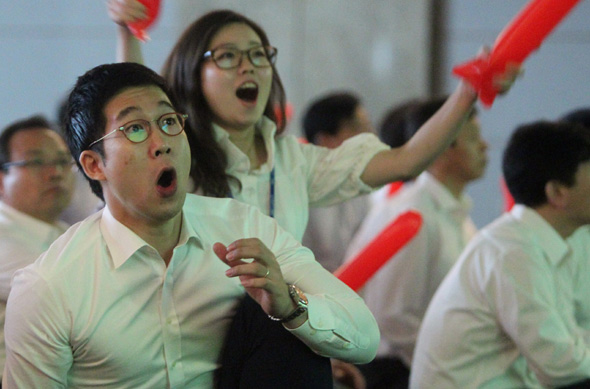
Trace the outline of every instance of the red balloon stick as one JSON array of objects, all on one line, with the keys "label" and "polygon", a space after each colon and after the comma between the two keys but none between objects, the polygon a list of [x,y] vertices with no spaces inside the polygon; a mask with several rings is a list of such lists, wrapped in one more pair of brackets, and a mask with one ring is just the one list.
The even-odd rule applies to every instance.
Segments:
[{"label": "red balloon stick", "polygon": [[146,7],[146,18],[127,24],[130,31],[140,40],[145,41],[149,39],[149,37],[146,32],[146,29],[150,27],[154,22],[159,14],[160,6],[160,0],[138,0]]},{"label": "red balloon stick", "polygon": [[418,232],[422,224],[422,218],[420,214],[414,211],[409,211],[400,215],[392,222],[359,253],[356,257],[339,267],[334,273],[335,276],[354,290],[357,291],[398,251],[408,243]]},{"label": "red balloon stick", "polygon": [[465,79],[470,83],[479,94],[480,101],[487,107],[491,106],[497,94],[497,90],[493,87],[493,80],[495,76],[501,75],[505,72],[507,64],[520,65],[529,55],[533,51],[539,47],[545,38],[573,8],[581,0],[531,0],[504,29],[498,36],[489,56],[485,58],[479,57],[457,66],[453,70],[453,74]]}]

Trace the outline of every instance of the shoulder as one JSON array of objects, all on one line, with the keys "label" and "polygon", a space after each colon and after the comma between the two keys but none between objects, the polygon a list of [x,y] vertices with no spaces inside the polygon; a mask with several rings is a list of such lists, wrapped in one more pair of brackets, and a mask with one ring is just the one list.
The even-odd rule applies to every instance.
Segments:
[{"label": "shoulder", "polygon": [[65,274],[70,274],[67,269],[81,268],[85,266],[85,263],[93,259],[94,247],[101,244],[102,240],[100,229],[100,221],[102,212],[98,212],[84,220],[75,224],[68,229],[58,238],[53,243],[45,253],[36,261],[31,266],[36,271],[41,273],[48,277],[53,275],[59,278]]}]

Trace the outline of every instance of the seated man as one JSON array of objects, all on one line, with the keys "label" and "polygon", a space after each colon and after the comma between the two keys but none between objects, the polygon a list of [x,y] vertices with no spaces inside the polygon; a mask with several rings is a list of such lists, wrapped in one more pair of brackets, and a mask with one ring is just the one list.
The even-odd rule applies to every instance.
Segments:
[{"label": "seated man", "polygon": [[[329,271],[334,272],[343,262],[346,248],[350,240],[360,225],[368,210],[368,197],[364,195],[332,206],[311,208],[307,227],[302,241],[305,246],[310,248],[319,262]],[[302,122],[307,141],[317,145],[329,148],[337,148],[346,140],[358,134],[373,131],[368,115],[359,98],[348,92],[328,94],[312,102],[305,112]]]},{"label": "seated man", "polygon": [[590,138],[584,129],[571,123],[535,122],[518,128],[512,136],[503,154],[503,172],[507,186],[517,203],[511,210],[483,229],[468,245],[435,294],[428,308],[419,333],[412,366],[410,386],[414,388],[513,387],[539,388],[569,385],[590,378],[590,347],[588,333],[577,324],[575,314],[574,282],[578,259],[567,241],[576,229],[590,222]]},{"label": "seated man", "polygon": [[74,177],[72,172],[73,162],[64,140],[46,119],[40,116],[33,116],[10,124],[0,133],[0,375],[4,365],[4,315],[10,288],[11,277],[15,271],[32,263],[67,229],[67,225],[60,221],[60,216],[69,203],[72,195]]},{"label": "seated man", "polygon": [[98,66],[80,77],[69,98],[66,138],[75,159],[83,169],[95,193],[105,200],[105,208],[68,230],[37,262],[15,274],[6,317],[7,360],[3,384],[5,388],[92,387],[120,388],[211,388],[219,354],[236,305],[245,291],[272,317],[318,354],[354,362],[367,362],[374,357],[379,337],[377,325],[362,299],[318,264],[311,253],[270,219],[253,208],[233,200],[186,195],[190,164],[190,151],[184,128],[185,115],[177,113],[163,79],[154,72],[139,64],[123,63]]},{"label": "seated man", "polygon": [[[415,343],[424,313],[436,289],[475,233],[476,228],[469,215],[472,200],[464,193],[467,186],[484,174],[487,162],[487,144],[482,138],[477,112],[473,113],[463,125],[454,142],[411,185],[405,185],[393,196],[382,196],[382,201],[376,201],[348,248],[348,257],[352,258],[380,234],[383,229],[401,214],[410,210],[417,212],[422,216],[422,225],[417,235],[385,264],[369,281],[363,289],[362,296],[377,320],[382,335],[376,359],[361,369],[367,378],[367,389],[385,388],[407,388]],[[381,128],[380,137],[388,140],[405,138],[407,142],[421,126],[443,105],[445,98],[415,101],[404,111],[405,123],[391,126],[386,122]]]}]

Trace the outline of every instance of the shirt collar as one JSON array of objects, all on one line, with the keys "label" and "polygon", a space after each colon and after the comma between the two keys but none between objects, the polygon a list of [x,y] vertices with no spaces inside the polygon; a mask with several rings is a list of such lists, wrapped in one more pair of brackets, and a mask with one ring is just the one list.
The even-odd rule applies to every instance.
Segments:
[{"label": "shirt collar", "polygon": [[[102,212],[102,217],[100,223],[100,229],[110,253],[114,266],[116,269],[123,265],[131,256],[144,247],[148,247],[155,251],[155,249],[127,227],[114,218],[108,207],[109,206],[105,206]],[[186,244],[192,238],[198,241],[201,240],[198,234],[186,219],[185,214],[183,209],[183,214],[180,235],[177,247]]]},{"label": "shirt collar", "polygon": [[528,230],[533,231],[536,242],[549,259],[550,262],[556,265],[566,257],[569,252],[569,246],[566,242],[550,224],[533,209],[517,203],[510,211],[511,215],[525,225]]},{"label": "shirt collar", "polygon": [[[213,122],[212,126],[214,133],[214,138],[228,157],[228,170],[232,170],[248,172],[250,169],[250,163],[248,157],[237,147],[230,141],[228,132],[218,125]],[[264,115],[256,125],[256,131],[262,135],[268,155],[267,162],[257,170],[261,173],[268,173],[274,165],[275,144],[274,139],[277,130],[274,122],[266,117]]]},{"label": "shirt collar", "polygon": [[464,194],[458,199],[452,195],[452,193],[429,172],[424,172],[417,178],[417,182],[422,185],[431,193],[434,200],[440,208],[450,213],[457,213],[464,217],[469,214],[472,208],[473,204],[471,199],[468,195]]},{"label": "shirt collar", "polygon": [[10,222],[20,226],[28,232],[30,239],[47,243],[48,246],[50,244],[68,229],[68,225],[61,221],[57,221],[53,224],[47,223],[22,212],[12,207],[5,203],[0,201],[0,219],[5,218]]}]

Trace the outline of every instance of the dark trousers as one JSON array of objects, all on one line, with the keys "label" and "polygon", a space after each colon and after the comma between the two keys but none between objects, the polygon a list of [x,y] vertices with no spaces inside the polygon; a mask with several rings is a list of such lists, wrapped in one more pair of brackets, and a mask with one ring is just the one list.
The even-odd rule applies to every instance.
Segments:
[{"label": "dark trousers", "polygon": [[402,361],[396,358],[378,358],[367,364],[357,365],[365,377],[367,385],[367,389],[407,389],[409,385],[409,378],[410,372],[409,370]]},{"label": "dark trousers", "polygon": [[588,380],[584,380],[584,381],[569,385],[562,387],[559,388],[562,389],[586,389],[590,388],[590,379]]},{"label": "dark trousers", "polygon": [[333,389],[331,365],[329,358],[322,357],[314,353],[302,342],[284,328],[281,323],[270,320],[260,306],[247,295],[239,307],[226,339],[221,358],[221,368],[216,377],[216,384],[219,389],[275,388],[312,389]]}]

